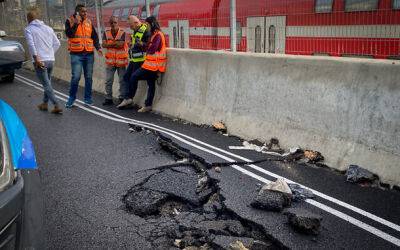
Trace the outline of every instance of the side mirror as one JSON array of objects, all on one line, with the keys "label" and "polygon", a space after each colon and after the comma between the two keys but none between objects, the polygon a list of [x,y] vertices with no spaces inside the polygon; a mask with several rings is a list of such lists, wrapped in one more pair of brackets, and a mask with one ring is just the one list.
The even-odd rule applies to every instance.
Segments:
[{"label": "side mirror", "polygon": [[7,35],[5,31],[0,30],[0,37],[6,37]]}]

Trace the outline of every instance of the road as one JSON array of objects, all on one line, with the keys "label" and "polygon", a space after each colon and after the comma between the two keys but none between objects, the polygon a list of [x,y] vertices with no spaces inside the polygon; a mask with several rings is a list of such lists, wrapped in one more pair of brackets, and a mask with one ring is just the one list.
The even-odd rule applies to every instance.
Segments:
[{"label": "road", "polygon": [[[42,94],[33,72],[19,71],[15,82],[11,84],[0,84],[0,97],[13,106],[26,125],[35,146],[40,171],[44,201],[43,210],[45,243],[48,249],[105,249],[154,249],[156,242],[149,236],[157,225],[148,218],[137,216],[126,211],[122,198],[130,188],[148,178],[152,172],[143,170],[175,162],[174,156],[161,148],[154,134],[146,131],[130,133],[128,123],[133,123],[152,131],[156,131],[207,163],[257,160],[265,156],[253,151],[228,150],[230,145],[242,145],[240,138],[223,136],[208,128],[191,125],[155,114],[139,114],[129,110],[118,110],[113,107],[105,108],[101,106],[102,96],[94,93],[95,107],[79,105],[60,116],[38,111],[36,105],[40,103]],[[275,246],[299,249],[321,248],[338,249],[395,249],[400,247],[400,192],[396,190],[387,190],[350,184],[345,181],[345,176],[325,168],[310,167],[292,163],[264,162],[257,165],[224,167],[220,174],[210,169],[207,174],[218,182],[219,194],[223,197],[226,208],[242,220],[257,223]],[[279,176],[312,189],[316,195],[315,199],[292,205],[323,216],[321,233],[317,236],[304,235],[291,230],[284,214],[253,209],[249,205],[257,193],[258,185],[273,181]],[[61,81],[55,81],[54,86],[60,98],[64,100],[68,85]]]}]

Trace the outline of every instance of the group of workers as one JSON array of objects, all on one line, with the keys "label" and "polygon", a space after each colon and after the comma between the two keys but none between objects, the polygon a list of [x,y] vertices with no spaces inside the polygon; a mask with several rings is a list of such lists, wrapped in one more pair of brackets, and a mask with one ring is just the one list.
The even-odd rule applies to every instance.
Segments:
[{"label": "group of workers", "polygon": [[[155,17],[151,16],[146,18],[145,22],[141,22],[138,17],[132,15],[128,17],[128,22],[132,31],[131,35],[118,26],[118,18],[113,16],[109,20],[110,29],[105,30],[102,36],[102,45],[100,45],[99,37],[91,21],[87,16],[87,10],[84,5],[78,4],[73,15],[65,21],[65,30],[68,41],[68,49],[70,53],[71,65],[71,80],[68,100],[65,107],[73,108],[81,75],[83,70],[85,83],[84,100],[85,105],[93,105],[92,94],[92,80],[94,61],[94,51],[96,50],[99,56],[103,56],[102,47],[106,50],[104,54],[106,64],[105,71],[105,99],[102,105],[113,105],[113,90],[114,74],[118,73],[119,83],[119,102],[117,107],[121,109],[134,105],[133,100],[137,90],[139,80],[146,80],[148,85],[147,97],[144,105],[137,112],[150,112],[152,108],[156,85],[156,81],[160,73],[166,72],[166,43],[165,38]],[[25,30],[25,34],[30,53],[32,57],[36,73],[44,88],[44,95],[43,102],[37,107],[43,111],[48,111],[48,102],[50,101],[55,105],[51,113],[61,114],[62,110],[55,97],[51,82],[51,76],[55,59],[54,53],[60,48],[60,43],[52,29],[39,20],[39,9],[33,8],[28,11],[27,18],[29,24]]]}]

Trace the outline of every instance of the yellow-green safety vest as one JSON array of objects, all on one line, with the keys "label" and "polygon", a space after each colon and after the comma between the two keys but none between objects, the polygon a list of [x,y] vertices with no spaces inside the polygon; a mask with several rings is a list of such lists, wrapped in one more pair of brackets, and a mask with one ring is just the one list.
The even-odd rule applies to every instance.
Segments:
[{"label": "yellow-green safety vest", "polygon": [[[131,38],[132,42],[131,44],[131,48],[133,48],[136,42],[136,39],[138,39],[141,41],[144,34],[146,32],[147,26],[146,24],[142,24],[140,28],[135,33],[131,34]],[[133,53],[132,50],[129,50],[129,61],[132,62],[144,62],[146,58],[146,53],[144,52],[139,52]]]}]

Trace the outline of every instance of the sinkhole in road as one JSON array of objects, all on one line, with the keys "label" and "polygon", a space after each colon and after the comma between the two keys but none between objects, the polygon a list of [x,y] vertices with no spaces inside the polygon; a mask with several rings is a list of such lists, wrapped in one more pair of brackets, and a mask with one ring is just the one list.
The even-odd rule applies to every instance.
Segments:
[{"label": "sinkhole in road", "polygon": [[177,149],[174,145],[164,141],[161,145],[177,158],[186,157],[189,161],[154,168],[149,170],[149,175],[141,182],[130,188],[122,198],[126,211],[141,217],[152,228],[147,240],[157,249],[277,249],[281,247],[279,243],[272,240],[261,226],[254,222],[241,218],[224,205],[224,198],[219,191],[218,181],[209,177],[207,167],[192,155],[188,158],[188,153]]}]

